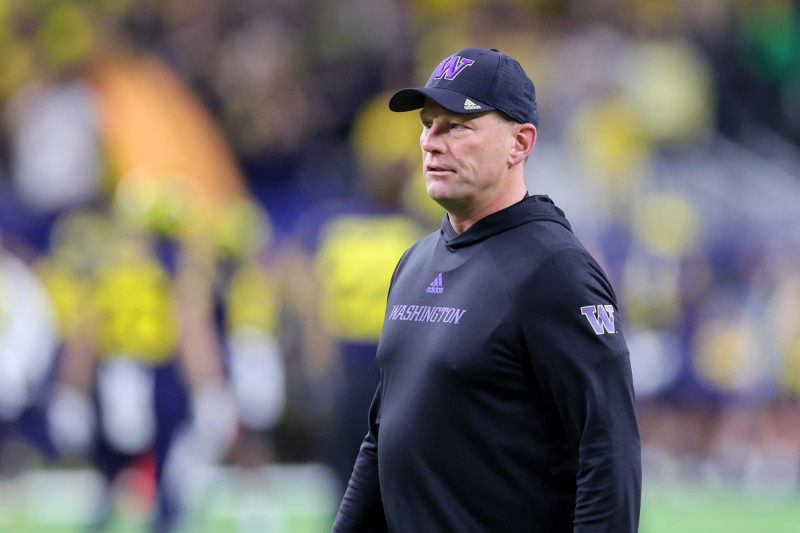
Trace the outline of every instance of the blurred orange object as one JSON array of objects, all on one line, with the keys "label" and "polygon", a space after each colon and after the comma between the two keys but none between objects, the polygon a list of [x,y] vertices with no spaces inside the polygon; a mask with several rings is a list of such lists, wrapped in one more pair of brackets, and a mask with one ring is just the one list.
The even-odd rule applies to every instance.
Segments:
[{"label": "blurred orange object", "polygon": [[219,205],[244,194],[245,186],[233,155],[212,118],[189,88],[164,63],[152,56],[117,56],[99,61],[90,68],[87,80],[98,95],[100,133],[109,156],[112,175],[115,181],[129,175],[143,175],[175,181],[204,205]]}]

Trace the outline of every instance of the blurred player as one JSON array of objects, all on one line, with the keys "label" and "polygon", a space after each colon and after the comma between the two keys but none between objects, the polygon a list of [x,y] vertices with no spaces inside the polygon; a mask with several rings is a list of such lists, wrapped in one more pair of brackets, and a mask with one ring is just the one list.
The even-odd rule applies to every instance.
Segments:
[{"label": "blurred player", "polygon": [[[55,452],[50,441],[44,416],[48,382],[55,363],[58,340],[58,333],[55,313],[52,302],[36,272],[19,257],[4,246],[0,234],[0,459],[4,456],[4,446],[10,439],[19,438],[32,445],[38,453],[49,459],[54,458]],[[3,462],[3,470],[0,474],[9,474],[26,465]]]},{"label": "blurred player", "polygon": [[[225,384],[221,352],[210,313],[210,280],[193,259],[193,252],[176,243],[164,245],[136,228],[126,227],[102,213],[71,213],[56,226],[54,257],[44,268],[57,299],[64,301],[66,322],[64,358],[50,413],[52,435],[64,454],[87,453],[109,484],[106,496],[110,499],[101,507],[98,526],[111,518],[112,487],[122,472],[135,465],[154,465],[156,495],[155,530],[169,530],[178,516],[181,494],[164,482],[166,460],[184,425],[209,437],[204,443],[219,457],[235,436],[237,410]],[[69,257],[89,259],[86,265],[69,264]],[[86,254],[86,242],[95,242],[97,248]],[[69,291],[81,297],[70,298]]]},{"label": "blurred player", "polygon": [[[381,98],[375,98],[361,109],[354,126],[351,144],[356,158],[358,175],[354,178],[355,188],[350,198],[313,207],[301,220],[298,238],[303,248],[286,270],[290,296],[303,320],[304,356],[308,372],[317,391],[332,388],[333,455],[326,458],[334,467],[342,482],[346,481],[364,435],[364,416],[377,383],[375,352],[383,319],[388,280],[397,261],[408,246],[423,233],[422,224],[404,205],[404,196],[416,159],[413,146],[406,140],[417,128],[413,121],[398,119],[384,109]],[[375,131],[389,119],[395,127]]]}]

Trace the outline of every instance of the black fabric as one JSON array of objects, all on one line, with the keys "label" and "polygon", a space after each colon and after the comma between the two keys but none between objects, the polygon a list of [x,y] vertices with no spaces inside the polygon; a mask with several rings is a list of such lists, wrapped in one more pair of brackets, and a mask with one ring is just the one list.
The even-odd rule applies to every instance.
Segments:
[{"label": "black fabric", "polygon": [[613,291],[601,269],[572,233],[563,213],[545,196],[534,196],[484,219],[459,236],[445,219],[441,230],[420,240],[403,256],[393,276],[382,335],[377,353],[380,381],[369,417],[368,431],[335,523],[334,532],[602,532],[625,533],[637,531],[641,488],[640,450],[629,358]]}]

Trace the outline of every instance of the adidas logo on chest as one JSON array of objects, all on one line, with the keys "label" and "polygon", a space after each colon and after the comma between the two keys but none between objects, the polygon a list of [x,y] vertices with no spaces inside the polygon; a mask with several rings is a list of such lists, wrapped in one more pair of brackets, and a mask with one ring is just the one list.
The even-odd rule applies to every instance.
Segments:
[{"label": "adidas logo on chest", "polygon": [[430,284],[426,289],[426,293],[433,294],[440,294],[444,292],[442,277],[441,271],[436,277]]}]

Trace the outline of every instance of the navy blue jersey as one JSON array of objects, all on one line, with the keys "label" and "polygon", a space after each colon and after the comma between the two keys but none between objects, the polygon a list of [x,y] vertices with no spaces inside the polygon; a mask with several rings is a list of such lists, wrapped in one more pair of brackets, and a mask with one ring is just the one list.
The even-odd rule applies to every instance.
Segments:
[{"label": "navy blue jersey", "polygon": [[641,488],[640,443],[635,414],[630,362],[613,291],[602,270],[576,238],[562,212],[546,196],[533,196],[481,220],[462,234],[455,233],[446,216],[441,230],[420,240],[406,252],[393,275],[377,357],[381,379],[369,414],[369,427],[333,529],[337,532],[387,531],[400,532],[601,532],[625,533],[637,531]]}]

